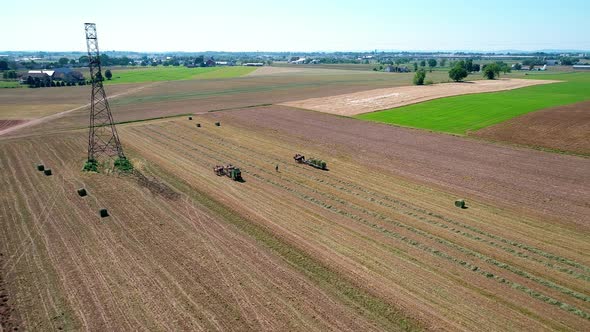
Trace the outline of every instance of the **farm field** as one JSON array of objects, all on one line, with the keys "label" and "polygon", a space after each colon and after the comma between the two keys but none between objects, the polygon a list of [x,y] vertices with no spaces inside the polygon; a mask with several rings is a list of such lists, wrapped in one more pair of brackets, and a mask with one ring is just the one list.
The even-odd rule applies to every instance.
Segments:
[{"label": "farm field", "polygon": [[356,117],[360,119],[463,135],[510,119],[527,113],[550,107],[565,105],[583,101],[590,99],[590,74],[580,72],[578,73],[552,74],[541,74],[531,73],[526,77],[537,79],[561,80],[565,82],[530,87],[509,91],[449,97],[387,110],[359,115]]},{"label": "farm field", "polygon": [[[278,103],[308,98],[328,96],[394,86],[403,86],[411,84],[412,74],[394,74],[338,70],[316,70],[309,69],[296,73],[282,73],[275,75],[245,76],[228,79],[194,80],[185,80],[131,84],[115,84],[106,86],[115,121],[131,121],[149,118],[192,113],[199,113],[225,109],[235,109],[257,105]],[[39,112],[45,115],[49,115],[85,105],[88,101],[88,87],[64,87],[54,91],[47,89],[23,89],[27,94],[10,93],[6,89],[0,90],[0,100],[6,101],[6,107],[0,106],[0,119],[21,119],[25,114]],[[80,109],[49,123],[45,122],[41,124],[28,127],[25,131],[19,131],[19,134],[26,134],[80,128],[87,126],[87,113],[85,109]],[[74,100],[78,104],[70,105]],[[43,103],[44,97],[48,99]]]},{"label": "farm field", "polygon": [[[88,86],[51,89],[0,89],[0,184],[4,189],[0,195],[0,330],[165,330],[414,331],[422,330],[577,331],[590,329],[590,187],[589,158],[565,155],[299,109],[278,104],[408,85],[413,74],[393,74],[331,69],[279,68],[233,78],[196,79],[107,85],[110,103],[125,152],[142,175],[93,174],[80,172],[86,157]],[[584,115],[566,107],[551,108],[541,122],[571,138],[583,131]],[[213,166],[231,163],[242,168],[243,183],[214,175]],[[294,153],[326,160],[327,172],[293,161]],[[579,74],[529,75],[536,78],[585,81]],[[585,95],[571,86],[555,90],[565,100]],[[40,161],[54,172],[46,177],[34,167]],[[466,199],[466,209],[454,207],[455,199]],[[88,197],[78,197],[76,188],[86,187]],[[108,208],[110,217],[99,218],[98,209]]]},{"label": "farm field", "polygon": [[[164,195],[138,183],[134,178],[80,173],[80,156],[85,155],[84,146],[76,143],[84,140],[83,133],[1,143],[0,165],[6,171],[0,177],[2,183],[0,249],[1,298],[0,313],[2,327],[10,331],[14,327],[24,330],[158,330],[173,329],[194,330],[229,329],[252,330],[365,330],[411,328],[413,323],[388,311],[389,317],[364,317],[364,306],[341,300],[342,290],[311,279],[290,262],[266,247],[278,240],[271,236],[265,236],[266,242],[258,241],[244,231],[248,226],[234,213],[211,200],[193,198],[197,191],[181,195],[171,190]],[[297,255],[298,263],[323,272],[315,279],[328,278],[340,287],[348,286],[339,276],[324,269],[295,250],[289,250],[290,255]],[[34,168],[34,162],[42,162],[53,169],[53,176],[45,176]],[[108,207],[110,217],[101,220],[97,212],[102,207]],[[87,188],[89,196],[82,198],[75,193],[78,187]],[[362,291],[348,290],[349,296],[363,296]],[[265,232],[249,227],[261,237]],[[370,304],[378,307],[379,301],[374,299]],[[363,300],[371,301],[372,295],[366,295]],[[276,246],[284,253],[289,248]]]},{"label": "farm field", "polygon": [[471,135],[491,140],[525,145],[535,147],[581,154],[590,155],[590,101],[551,108],[530,113],[515,118],[480,130],[473,133]]},{"label": "farm field", "polygon": [[314,98],[283,103],[281,105],[299,108],[346,116],[350,116],[373,112],[394,107],[398,107],[455,95],[475,94],[515,89],[534,85],[549,84],[559,82],[550,80],[501,79],[492,81],[486,80],[473,81],[458,83],[448,83],[425,86],[406,86],[372,90],[319,98]]},{"label": "farm field", "polygon": [[[354,153],[327,137],[321,145],[305,141],[276,125],[263,128],[243,120],[240,126],[232,125],[243,118],[253,119],[254,109],[241,114],[235,112],[194,118],[204,125],[200,129],[186,119],[125,126],[121,131],[135,151],[146,159],[155,163],[194,188],[200,188],[219,200],[249,216],[258,223],[342,274],[354,277],[356,286],[374,292],[393,306],[408,309],[408,313],[428,312],[414,317],[430,328],[473,330],[482,325],[506,329],[577,329],[587,325],[585,294],[589,284],[582,270],[573,269],[548,257],[565,256],[578,267],[589,260],[582,250],[588,246],[585,221],[566,217],[559,224],[522,209],[500,208],[503,203],[491,205],[472,196],[469,208],[461,211],[452,205],[454,196],[435,187],[408,182],[395,176],[396,171],[377,168],[356,161],[371,158],[371,151]],[[242,167],[245,183],[236,183],[208,175],[214,164],[230,163]],[[321,171],[292,162],[293,152],[324,158],[328,163],[329,171]],[[569,183],[568,188],[588,197],[588,190]],[[579,312],[560,309],[555,303],[567,303],[563,307],[575,306]],[[570,161],[583,165],[587,161],[572,157]],[[377,165],[389,164],[385,158],[370,164]],[[222,120],[222,127],[212,126],[213,120]],[[333,123],[333,128],[342,128],[342,123]],[[587,212],[589,207],[582,204],[581,210]],[[546,183],[553,177],[547,176],[542,178]],[[279,164],[279,173],[274,170],[274,164]],[[511,197],[517,197],[515,187]]]},{"label": "farm field", "polygon": [[105,81],[105,85],[167,81],[203,79],[217,79],[239,77],[250,73],[256,69],[255,67],[244,67],[240,66],[222,67],[212,67],[196,68],[176,67],[172,66],[166,67],[159,66],[157,67],[145,67],[129,69],[124,69],[120,67],[116,69],[112,69],[113,79]]}]

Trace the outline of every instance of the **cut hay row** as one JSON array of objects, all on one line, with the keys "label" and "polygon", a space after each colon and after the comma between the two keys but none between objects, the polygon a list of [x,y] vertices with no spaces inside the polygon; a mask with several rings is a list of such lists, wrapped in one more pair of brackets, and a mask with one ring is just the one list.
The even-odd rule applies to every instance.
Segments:
[{"label": "cut hay row", "polygon": [[[474,226],[463,223],[451,218],[429,211],[387,195],[382,195],[370,190],[365,186],[360,186],[345,180],[340,180],[337,176],[317,177],[315,172],[309,172],[308,168],[290,163],[289,168],[289,175],[295,174],[316,182],[318,186],[329,186],[349,195],[361,198],[372,203],[388,208],[398,210],[402,208],[409,211],[399,212],[411,217],[417,221],[424,222],[443,228],[454,234],[458,234],[500,249],[520,258],[534,261],[550,268],[586,281],[590,281],[590,275],[578,272],[555,263],[554,261],[590,272],[589,268],[577,262],[544,251],[526,244],[507,239],[481,230]],[[213,146],[218,146],[232,147],[238,153],[243,152],[247,154],[256,155],[258,160],[273,164],[285,161],[285,158],[281,159],[269,157],[260,149],[252,149],[241,144],[249,139],[244,137],[239,142],[227,140],[227,133],[208,132],[197,137],[199,141],[209,140]],[[513,249],[514,247],[540,255],[541,258]],[[173,123],[174,131],[184,129],[177,123]],[[477,235],[458,229],[454,226],[476,233]],[[259,144],[253,143],[248,146],[255,147]],[[489,239],[481,238],[481,234]]]},{"label": "cut hay row", "polygon": [[[12,271],[10,290],[14,293],[22,317],[24,330],[37,328],[45,330],[116,329],[140,329],[161,330],[172,327],[209,330],[239,328],[246,330],[290,330],[302,328],[306,330],[377,330],[375,325],[319,288],[274,255],[259,248],[257,244],[232,227],[211,217],[198,206],[186,200],[174,201],[163,200],[124,178],[112,178],[102,182],[102,175],[81,175],[77,162],[66,157],[84,152],[69,139],[52,138],[39,157],[62,170],[50,181],[38,182],[39,174],[21,167],[29,163],[27,154],[35,149],[22,144],[4,150],[8,152],[0,157],[0,166],[13,170],[9,176],[0,176],[0,181],[14,196],[14,200],[0,200],[2,205],[12,205],[1,215],[11,218],[1,224],[0,247],[8,253],[21,253],[17,246],[21,243],[32,245]],[[96,206],[110,206],[113,212],[109,223],[97,223]],[[82,202],[75,190],[85,181],[94,194]],[[49,205],[50,222],[35,220],[35,215],[44,215],[47,197],[55,198],[55,205]],[[26,272],[27,278],[12,278]],[[55,157],[48,150],[58,151]]]},{"label": "cut hay row", "polygon": [[[584,301],[590,302],[590,297],[554,283],[550,281],[532,275],[514,267],[481,254],[462,247],[438,237],[434,237],[427,233],[410,226],[401,223],[382,215],[351,204],[341,199],[335,198],[311,187],[304,186],[313,193],[323,196],[347,206],[355,210],[379,219],[387,221],[399,227],[405,228],[413,232],[429,238],[434,239],[438,242],[457,249],[462,252],[468,253],[468,255],[479,258],[487,262],[539,283],[545,286],[558,290],[563,293]],[[244,160],[240,160],[240,163],[253,167],[256,165],[248,164]],[[332,206],[325,203],[321,203],[322,206],[332,208]],[[258,169],[258,171],[272,174],[272,172]],[[554,302],[556,301],[548,297],[544,300]],[[284,190],[289,190],[289,186],[281,186]],[[575,306],[571,308],[571,312],[577,312]],[[298,185],[295,182],[287,180],[294,185]],[[583,317],[587,317],[586,313],[582,313]],[[274,185],[278,185],[277,183],[269,182]],[[305,195],[304,198],[308,199],[309,197]],[[484,275],[488,276],[487,271]],[[555,304],[561,305],[560,302]],[[227,158],[231,157],[227,154]],[[498,278],[503,280],[505,278]],[[369,222],[365,220],[364,222]]]},{"label": "cut hay row", "polygon": [[[203,153],[203,151],[201,151],[193,156],[194,158],[198,158],[199,155],[202,159]],[[549,301],[551,301],[551,299],[549,298],[546,299]],[[171,137],[168,137],[168,139],[171,139]],[[192,149],[195,150],[194,146]]]}]

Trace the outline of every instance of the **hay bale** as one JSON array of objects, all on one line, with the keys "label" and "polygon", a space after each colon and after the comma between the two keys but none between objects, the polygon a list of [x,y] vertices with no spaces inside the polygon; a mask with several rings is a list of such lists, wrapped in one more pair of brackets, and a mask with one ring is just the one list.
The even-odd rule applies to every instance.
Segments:
[{"label": "hay bale", "polygon": [[48,168],[49,169],[44,169],[44,174],[47,176],[51,176],[52,174],[52,170]]},{"label": "hay bale", "polygon": [[202,124],[198,123],[197,122],[196,127],[201,127],[201,125]]},{"label": "hay bale", "polygon": [[43,164],[38,164],[37,166],[37,170],[40,171],[44,171],[45,168]]},{"label": "hay bale", "polygon": [[190,117],[189,115],[188,120],[192,120],[193,119],[191,115]]},{"label": "hay bale", "polygon": [[215,126],[220,126],[220,122],[215,122]]},{"label": "hay bale", "polygon": [[82,197],[87,196],[87,192],[85,188],[79,188],[77,191],[78,195]]},{"label": "hay bale", "polygon": [[458,200],[455,201],[455,206],[461,208],[465,208],[465,201],[462,199]]},{"label": "hay bale", "polygon": [[107,209],[103,209],[105,208],[101,209],[100,209],[99,213],[100,213],[101,218],[108,217],[109,215]]}]

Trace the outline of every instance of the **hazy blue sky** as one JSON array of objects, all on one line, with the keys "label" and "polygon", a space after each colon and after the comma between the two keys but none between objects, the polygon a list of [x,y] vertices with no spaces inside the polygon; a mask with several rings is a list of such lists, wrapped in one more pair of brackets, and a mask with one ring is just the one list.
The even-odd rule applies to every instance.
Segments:
[{"label": "hazy blue sky", "polygon": [[279,1],[260,0],[254,1],[195,1],[187,0],[155,1],[113,0],[93,1],[98,5],[90,6],[91,1],[77,0],[42,1],[38,0],[5,0],[0,9],[0,50],[85,51],[83,22],[96,22],[101,50],[158,51],[243,51],[390,50],[491,50],[514,49],[526,50],[549,49],[590,49],[590,0],[549,1],[541,0],[502,0],[488,1],[436,0],[404,1],[384,0],[350,1],[346,0],[334,1],[307,0]]}]

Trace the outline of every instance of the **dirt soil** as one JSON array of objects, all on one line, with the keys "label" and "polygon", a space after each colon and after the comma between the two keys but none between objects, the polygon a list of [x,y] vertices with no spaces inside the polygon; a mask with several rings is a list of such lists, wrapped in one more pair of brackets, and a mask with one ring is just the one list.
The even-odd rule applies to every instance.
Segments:
[{"label": "dirt soil", "polygon": [[590,100],[570,105],[550,108],[526,114],[504,122],[480,130],[469,135],[492,140],[519,144],[589,155],[590,151]]},{"label": "dirt soil", "polygon": [[348,116],[393,108],[425,101],[444,97],[468,94],[509,90],[534,85],[554,83],[559,81],[547,80],[509,79],[501,79],[497,80],[484,80],[456,83],[446,83],[423,86],[408,86],[379,89],[357,92],[348,94],[286,102],[281,104],[282,105],[334,114]]},{"label": "dirt soil", "polygon": [[[377,329],[375,322],[370,322],[353,308],[330,293],[250,236],[187,195],[169,197],[137,183],[134,177],[84,173],[80,171],[84,154],[83,133],[0,143],[0,167],[4,170],[0,175],[0,248],[0,331],[20,326],[21,330],[51,331],[56,330],[194,330],[198,331],[217,330],[261,331],[265,330],[336,331],[371,331]],[[53,176],[45,176],[33,166],[38,161],[53,169]],[[108,208],[110,217],[99,218],[99,208]],[[80,197],[75,191],[82,186],[88,190],[88,196]],[[23,318],[19,326],[16,317]]]},{"label": "dirt soil", "polygon": [[[431,329],[475,331],[489,326],[497,330],[585,330],[588,326],[587,314],[590,310],[588,274],[589,223],[576,223],[571,215],[562,215],[558,220],[551,218],[552,213],[579,208],[578,204],[588,195],[588,175],[582,170],[587,160],[558,155],[550,164],[542,152],[509,148],[489,149],[488,144],[467,139],[449,140],[443,135],[413,135],[412,131],[396,132],[395,128],[366,123],[320,113],[268,107],[195,116],[192,121],[181,119],[131,124],[118,127],[124,144],[191,186],[206,192],[299,249],[352,280],[357,288],[369,291],[385,301],[392,308],[399,308]],[[241,168],[244,182],[240,183],[212,174],[213,165],[231,163]],[[295,162],[292,157],[296,153],[327,160],[329,171],[323,171]],[[539,193],[552,195],[555,206],[545,214],[535,213],[539,205],[534,196]],[[508,207],[499,196],[490,196],[495,187],[508,199],[520,199]],[[468,209],[457,209],[453,203],[456,198],[467,198]],[[407,173],[415,173],[427,181],[408,180]],[[477,184],[470,194],[458,178],[469,185]],[[454,186],[441,190],[441,178]],[[561,167],[569,174],[560,175],[556,169]],[[575,211],[588,216],[588,208]],[[221,127],[214,126],[212,122],[221,120]],[[202,124],[198,129],[195,120]]]},{"label": "dirt soil", "polygon": [[5,129],[27,122],[29,120],[0,120],[0,132],[4,130]]},{"label": "dirt soil", "polygon": [[590,159],[586,158],[553,154],[526,149],[515,148],[480,142],[464,138],[337,117],[331,115],[276,106],[223,113],[223,117],[249,128],[264,128],[279,133],[294,135],[311,144],[319,144],[329,151],[337,147],[358,156],[358,160],[367,165],[432,185],[441,186],[446,189],[487,198],[502,203],[552,216],[559,220],[568,220],[590,228]]}]

